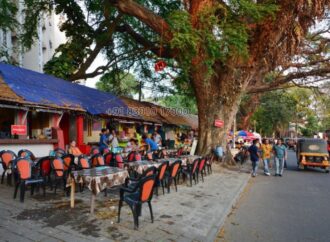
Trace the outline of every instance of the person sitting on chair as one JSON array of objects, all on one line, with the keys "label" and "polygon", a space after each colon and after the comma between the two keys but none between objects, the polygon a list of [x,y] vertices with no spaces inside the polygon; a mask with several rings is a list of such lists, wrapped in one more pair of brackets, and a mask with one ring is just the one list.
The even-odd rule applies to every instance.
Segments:
[{"label": "person sitting on chair", "polygon": [[76,145],[76,141],[74,140],[72,140],[70,144],[70,146],[68,150],[69,154],[71,154],[75,156],[76,157],[77,157],[83,154],[80,150]]}]

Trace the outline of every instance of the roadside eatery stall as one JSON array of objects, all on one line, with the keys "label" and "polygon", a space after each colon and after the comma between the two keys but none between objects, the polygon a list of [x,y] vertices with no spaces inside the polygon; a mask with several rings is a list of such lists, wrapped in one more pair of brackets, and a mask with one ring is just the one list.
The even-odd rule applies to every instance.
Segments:
[{"label": "roadside eatery stall", "polygon": [[34,152],[36,156],[43,156],[48,155],[50,150],[57,148],[65,149],[71,140],[76,140],[78,147],[85,151],[85,147],[84,136],[88,137],[92,135],[99,137],[100,130],[102,127],[102,120],[98,116],[105,113],[110,118],[109,110],[114,109],[120,109],[121,113],[116,114],[116,117],[138,118],[138,116],[133,114],[128,115],[127,106],[118,98],[109,93],[102,92],[95,89],[76,84],[47,75],[35,72],[6,64],[0,63],[0,83],[1,87],[0,98],[0,146],[6,148],[16,151],[19,149],[29,149]]},{"label": "roadside eatery stall", "polygon": [[[15,200],[19,192],[19,201],[24,202],[26,189],[30,189],[32,197],[35,185],[43,189],[38,189],[47,198],[47,190],[55,193],[62,188],[65,195],[70,195],[70,206],[74,209],[77,191],[91,193],[90,211],[92,215],[96,205],[95,201],[98,194],[118,191],[108,189],[114,187],[119,187],[118,222],[120,219],[120,212],[124,201],[133,209],[134,223],[134,228],[138,228],[138,219],[143,202],[149,204],[152,220],[151,200],[155,189],[156,196],[160,187],[164,195],[173,187],[178,191],[179,180],[187,180],[190,186],[204,180],[205,176],[212,173],[212,163],[209,157],[194,156],[197,142],[194,138],[197,134],[198,128],[197,116],[184,113],[173,112],[171,109],[146,102],[139,102],[132,99],[115,97],[111,94],[43,74],[6,64],[0,63],[0,160],[2,168],[1,184],[5,185],[5,176],[7,181],[8,188],[13,190]],[[153,132],[157,131],[162,137],[163,142],[157,151],[134,150],[126,154],[108,149],[100,149],[91,146],[98,142],[101,128],[116,129],[119,133],[119,141],[124,146],[129,138],[141,139],[141,133],[147,133],[149,138]],[[75,140],[77,145],[67,149],[71,140]],[[79,154],[72,152],[73,148],[80,150]],[[178,133],[186,134],[179,137]]]}]

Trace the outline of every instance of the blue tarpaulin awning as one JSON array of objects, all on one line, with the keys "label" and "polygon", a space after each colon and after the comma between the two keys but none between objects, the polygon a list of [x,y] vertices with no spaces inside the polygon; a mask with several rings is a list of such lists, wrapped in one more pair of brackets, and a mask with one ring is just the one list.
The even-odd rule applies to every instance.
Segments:
[{"label": "blue tarpaulin awning", "polygon": [[0,75],[5,83],[11,88],[11,90],[26,101],[41,105],[54,106],[54,105],[65,108],[75,108],[82,109],[93,115],[108,114],[115,116],[122,116],[126,117],[139,118],[137,114],[129,112],[127,105],[119,98],[109,93],[100,91],[96,89],[91,88],[60,79],[53,76],[40,73],[0,62]]}]

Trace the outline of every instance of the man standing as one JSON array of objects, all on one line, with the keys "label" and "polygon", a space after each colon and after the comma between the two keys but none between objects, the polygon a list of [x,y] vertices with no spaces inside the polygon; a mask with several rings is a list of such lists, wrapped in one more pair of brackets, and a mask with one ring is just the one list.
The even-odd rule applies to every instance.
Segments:
[{"label": "man standing", "polygon": [[286,147],[283,143],[283,139],[279,139],[276,145],[274,145],[273,150],[275,157],[275,167],[276,169],[275,176],[279,176],[282,177],[284,168],[284,163],[287,158],[287,152]]},{"label": "man standing", "polygon": [[112,131],[108,139],[109,139],[109,143],[110,145],[113,149],[118,147],[119,145],[119,144],[116,132],[117,131],[113,130]]},{"label": "man standing", "polygon": [[248,152],[250,153],[250,157],[252,164],[252,177],[255,177],[258,169],[258,163],[259,159],[258,146],[257,148],[258,139],[254,139],[256,140],[253,140],[253,144],[249,147]]},{"label": "man standing", "polygon": [[107,139],[108,133],[109,133],[108,129],[102,128],[100,135],[99,148],[101,153],[102,152],[103,152],[104,149],[108,148]]},{"label": "man standing", "polygon": [[156,131],[153,133],[153,141],[157,143],[157,145],[161,146],[162,144],[162,139],[160,134]]},{"label": "man standing", "polygon": [[271,157],[272,147],[269,143],[269,140],[267,139],[265,139],[264,142],[261,147],[262,151],[262,155],[264,166],[264,173],[266,176],[270,176],[269,167],[270,159]]}]

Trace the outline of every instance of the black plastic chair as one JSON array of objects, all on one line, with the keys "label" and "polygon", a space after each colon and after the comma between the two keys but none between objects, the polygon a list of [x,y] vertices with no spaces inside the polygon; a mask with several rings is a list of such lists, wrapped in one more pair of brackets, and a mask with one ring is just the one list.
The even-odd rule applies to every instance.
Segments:
[{"label": "black plastic chair", "polygon": [[38,161],[34,166],[35,174],[43,179],[45,184],[47,184],[48,183],[52,191],[53,187],[53,185],[51,177],[51,163],[52,157],[48,156],[44,157],[43,157],[40,159]]},{"label": "black plastic chair", "polygon": [[149,208],[152,222],[153,224],[153,213],[151,203],[156,176],[154,175],[151,176],[148,176],[140,180],[133,189],[122,187],[120,190],[120,197],[118,209],[118,223],[120,222],[120,218],[121,208],[123,205],[124,200],[127,204],[128,204],[132,211],[134,220],[134,229],[138,229],[139,225],[139,222],[138,217],[141,216],[141,211],[143,202],[144,203],[148,203]]},{"label": "black plastic chair", "polygon": [[29,150],[25,149],[23,149],[18,152],[18,157],[21,158],[29,158],[30,160],[35,161],[36,159],[36,158],[33,153]]},{"label": "black plastic chair", "polygon": [[199,160],[201,159],[197,158],[199,159],[195,159],[192,164],[188,164],[187,167],[182,169],[181,171],[185,178],[189,176],[190,182],[191,187],[192,185],[192,181],[193,179],[196,185],[197,181],[198,169]]},{"label": "black plastic chair", "polygon": [[163,194],[164,196],[165,192],[164,185],[164,181],[166,177],[165,174],[166,176],[166,170],[167,170],[169,166],[169,162],[168,161],[164,162],[159,166],[157,170],[156,185],[156,194],[158,197],[158,188],[160,184],[162,186]]},{"label": "black plastic chair", "polygon": [[74,167],[76,166],[74,162],[75,158],[72,154],[66,154],[62,156],[61,157],[64,163],[64,171],[67,173],[69,173],[76,168]]},{"label": "black plastic chair", "polygon": [[91,160],[91,166],[94,167],[105,166],[105,161],[103,155],[100,153],[93,155],[90,160]]},{"label": "black plastic chair", "polygon": [[61,156],[60,157],[67,154],[65,150],[61,148],[56,148],[55,150],[54,148],[54,152],[57,156]]},{"label": "black plastic chair", "polygon": [[14,199],[16,198],[18,190],[19,187],[20,189],[20,201],[24,203],[25,190],[27,185],[31,185],[31,195],[33,195],[34,191],[34,186],[37,184],[42,184],[43,188],[43,194],[45,197],[45,184],[44,179],[32,173],[33,163],[30,159],[24,158],[18,158],[14,163],[13,171],[17,174],[18,180],[16,181],[14,195]]},{"label": "black plastic chair", "polygon": [[182,161],[180,160],[178,160],[176,161],[170,165],[168,171],[166,175],[167,179],[167,185],[168,193],[170,193],[170,188],[174,180],[175,189],[177,193],[177,180],[179,173],[181,169],[181,165]]},{"label": "black plastic chair", "polygon": [[206,158],[204,157],[202,158],[201,158],[198,164],[197,179],[198,182],[199,180],[199,175],[200,173],[203,183],[204,181],[204,175],[206,175]]},{"label": "black plastic chair", "polygon": [[53,158],[52,157],[51,164],[52,170],[54,174],[55,179],[55,183],[54,194],[56,194],[57,188],[60,183],[63,182],[63,186],[65,191],[66,184],[64,168],[64,162],[61,158],[57,157]]},{"label": "black plastic chair", "polygon": [[78,163],[77,168],[81,170],[84,169],[90,169],[91,167],[90,160],[84,155],[80,155],[78,158]]},{"label": "black plastic chair", "polygon": [[4,181],[4,177],[7,172],[7,184],[11,184],[12,176],[12,171],[11,169],[12,163],[16,158],[16,154],[12,151],[8,150],[4,150],[0,152],[0,157],[2,162],[3,172],[1,179],[1,183],[2,185]]},{"label": "black plastic chair", "polygon": [[212,161],[211,157],[207,157],[206,164],[207,172],[208,174],[212,174],[212,165],[213,161]]},{"label": "black plastic chair", "polygon": [[126,180],[126,186],[130,188],[132,188],[142,179],[148,176],[156,175],[157,174],[157,170],[154,166],[150,166],[152,167],[148,167],[146,170],[145,169],[141,175],[137,175],[136,178],[130,177]]}]

